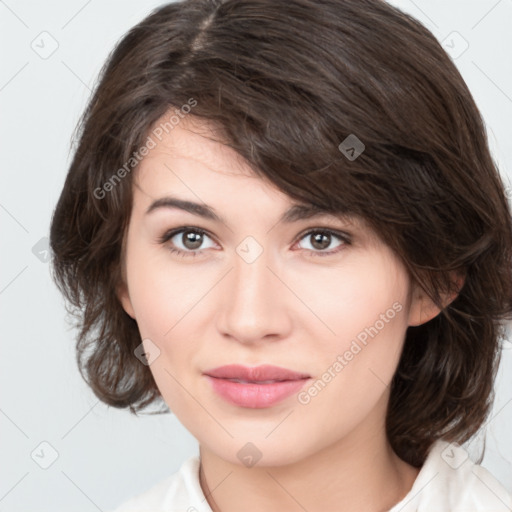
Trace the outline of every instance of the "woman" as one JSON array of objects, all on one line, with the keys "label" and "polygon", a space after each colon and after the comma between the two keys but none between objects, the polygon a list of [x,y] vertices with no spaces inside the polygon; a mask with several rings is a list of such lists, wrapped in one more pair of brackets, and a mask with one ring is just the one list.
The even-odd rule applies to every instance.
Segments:
[{"label": "woman", "polygon": [[101,401],[136,413],[153,403],[165,403],[198,441],[200,455],[186,460],[178,472],[115,510],[290,511],[511,510],[512,497],[488,471],[471,461],[460,444],[472,439],[488,418],[504,326],[512,311],[512,222],[504,187],[489,151],[483,121],[462,77],[433,35],[413,18],[379,0],[342,0],[274,2],[267,0],[187,0],[161,7],[131,30],[111,54],[82,120],[77,149],[52,220],[51,237],[55,280],[75,310],[81,327],[77,346],[81,373]]}]

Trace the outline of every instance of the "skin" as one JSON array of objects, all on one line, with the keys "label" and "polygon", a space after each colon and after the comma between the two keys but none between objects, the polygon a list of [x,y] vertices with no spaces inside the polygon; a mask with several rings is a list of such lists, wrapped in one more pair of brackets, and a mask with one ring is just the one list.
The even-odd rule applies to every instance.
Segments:
[{"label": "skin", "polygon": [[[215,140],[212,126],[189,116],[164,137],[141,162],[134,175],[133,208],[123,250],[123,282],[117,293],[125,311],[137,322],[145,348],[159,347],[160,353],[149,367],[160,391],[172,412],[200,443],[201,485],[213,512],[292,511],[385,511],[407,495],[419,471],[395,455],[385,435],[385,417],[391,379],[397,367],[407,327],[424,323],[440,312],[427,297],[411,283],[402,262],[361,219],[345,219],[329,215],[288,224],[277,223],[280,215],[295,202],[270,183],[257,176],[232,149]],[[252,366],[267,363],[307,373],[318,380],[364,329],[373,325],[396,302],[402,309],[354,356],[308,404],[301,404],[294,395],[267,409],[242,408],[228,403],[214,392],[202,372],[224,364],[237,363]],[[210,205],[226,222],[211,221],[178,209],[163,208],[145,214],[152,201],[167,195]],[[202,228],[208,232],[198,250],[180,233],[162,245],[157,239],[170,229],[182,227]],[[325,250],[317,247],[312,236],[302,234],[311,228],[329,228],[350,234],[350,245],[333,235]],[[254,262],[248,264],[235,250],[247,236],[253,237],[264,251]],[[252,467],[245,466],[236,454],[250,441],[261,453],[261,459]],[[170,252],[170,246],[198,255],[181,257]]]}]

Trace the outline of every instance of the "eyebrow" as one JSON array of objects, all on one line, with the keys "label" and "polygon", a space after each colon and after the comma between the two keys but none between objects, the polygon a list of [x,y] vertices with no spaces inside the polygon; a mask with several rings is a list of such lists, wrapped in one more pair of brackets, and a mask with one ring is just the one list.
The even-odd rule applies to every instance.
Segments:
[{"label": "eyebrow", "polygon": [[[181,199],[174,197],[167,196],[156,200],[149,206],[145,213],[146,215],[158,209],[164,208],[171,209],[179,209],[204,218],[226,224],[225,220],[215,212],[213,208],[205,204],[196,203],[191,201]],[[283,214],[278,222],[281,223],[292,223],[302,220],[332,214],[329,211],[312,205],[302,204],[294,204],[287,210]]]}]

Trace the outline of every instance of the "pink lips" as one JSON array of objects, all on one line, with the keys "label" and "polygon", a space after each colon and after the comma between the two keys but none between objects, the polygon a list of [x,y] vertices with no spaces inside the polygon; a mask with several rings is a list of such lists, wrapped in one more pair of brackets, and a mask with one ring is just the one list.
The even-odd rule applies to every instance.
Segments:
[{"label": "pink lips", "polygon": [[270,365],[263,365],[256,367],[247,367],[239,365],[227,365],[204,372],[215,392],[234,405],[251,408],[263,408],[272,406],[294,393],[298,392],[310,377],[309,375]]}]

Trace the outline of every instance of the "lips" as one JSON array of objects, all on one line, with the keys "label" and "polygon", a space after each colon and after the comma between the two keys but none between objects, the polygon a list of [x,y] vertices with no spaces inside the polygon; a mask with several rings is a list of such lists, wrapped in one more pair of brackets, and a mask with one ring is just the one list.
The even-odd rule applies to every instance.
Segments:
[{"label": "lips", "polygon": [[247,367],[239,365],[226,365],[206,371],[204,374],[214,392],[230,404],[240,407],[256,409],[268,408],[278,404],[299,391],[306,385],[311,376],[306,374],[271,365],[263,365],[256,367]]},{"label": "lips", "polygon": [[281,367],[270,365],[262,365],[255,367],[248,367],[235,364],[218,367],[205,371],[204,374],[215,378],[230,380],[234,382],[245,383],[271,384],[276,382],[287,381],[295,381],[310,378],[308,374],[294,371]]}]

